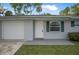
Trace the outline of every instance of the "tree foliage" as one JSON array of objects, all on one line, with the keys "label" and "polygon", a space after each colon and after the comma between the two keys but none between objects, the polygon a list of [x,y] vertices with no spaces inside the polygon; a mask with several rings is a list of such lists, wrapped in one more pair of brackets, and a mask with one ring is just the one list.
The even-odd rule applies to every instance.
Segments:
[{"label": "tree foliage", "polygon": [[66,7],[63,11],[62,9],[59,13],[61,15],[79,15],[79,3],[78,3],[74,5],[69,8],[70,7]]},{"label": "tree foliage", "polygon": [[59,11],[60,15],[66,15],[64,16],[69,15],[70,8],[68,7],[64,8],[66,9],[60,11],[60,13]]},{"label": "tree foliage", "polygon": [[43,14],[46,16],[52,16],[52,14],[48,13]]},{"label": "tree foliage", "polygon": [[33,4],[31,3],[26,3],[25,5],[24,3],[24,7],[23,10],[25,14],[26,15],[30,14],[31,16],[31,14],[33,10],[32,11]]},{"label": "tree foliage", "polygon": [[22,3],[10,3],[10,4],[14,10],[15,14],[21,13],[21,12],[23,5]]},{"label": "tree foliage", "polygon": [[72,8],[72,10],[73,14],[78,15],[79,15],[79,3],[77,4],[76,4],[70,8]]},{"label": "tree foliage", "polygon": [[41,5],[43,4],[39,3],[35,3],[33,4],[36,8],[36,13],[37,11],[40,15],[41,10],[42,12],[42,8]]},{"label": "tree foliage", "polygon": [[5,14],[5,16],[12,16],[13,15],[11,11],[6,11]]},{"label": "tree foliage", "polygon": [[0,16],[3,15],[4,17],[4,14],[6,10],[6,8],[5,10],[1,4],[0,2]]},{"label": "tree foliage", "polygon": [[[41,5],[41,3],[12,3],[10,4],[14,10],[16,15],[20,13],[21,15],[22,13],[22,12],[26,15],[30,14],[31,16],[32,14],[32,12],[36,9],[33,9],[33,7],[37,9],[36,10],[39,14],[42,10]],[[38,7],[36,6],[40,6],[40,8]]]}]

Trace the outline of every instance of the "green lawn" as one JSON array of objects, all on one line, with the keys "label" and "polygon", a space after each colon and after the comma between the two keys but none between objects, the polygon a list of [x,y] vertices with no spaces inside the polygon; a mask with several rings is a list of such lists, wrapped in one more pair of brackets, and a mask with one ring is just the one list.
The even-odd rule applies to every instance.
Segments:
[{"label": "green lawn", "polygon": [[79,42],[75,42],[75,45],[24,45],[14,54],[17,55],[79,55]]}]

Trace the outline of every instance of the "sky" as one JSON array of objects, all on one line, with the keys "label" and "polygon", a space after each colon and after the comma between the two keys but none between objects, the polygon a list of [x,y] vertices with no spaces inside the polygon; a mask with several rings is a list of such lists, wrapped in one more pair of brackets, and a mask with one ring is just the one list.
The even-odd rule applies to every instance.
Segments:
[{"label": "sky", "polygon": [[[59,11],[63,10],[64,8],[73,6],[75,3],[43,3],[41,7],[42,7],[42,11],[41,14],[44,13],[49,13],[53,15],[59,15]],[[12,8],[10,4],[8,3],[4,3],[2,4],[3,8],[4,8],[8,10],[10,10],[14,13]],[[34,10],[32,14],[39,14],[35,11]]]}]

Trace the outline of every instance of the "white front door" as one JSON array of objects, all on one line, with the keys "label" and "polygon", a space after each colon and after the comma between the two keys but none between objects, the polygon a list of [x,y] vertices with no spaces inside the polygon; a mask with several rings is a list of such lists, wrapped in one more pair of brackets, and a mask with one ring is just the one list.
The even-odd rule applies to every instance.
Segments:
[{"label": "white front door", "polygon": [[39,20],[35,21],[35,38],[43,38],[44,37],[43,32],[43,21]]}]

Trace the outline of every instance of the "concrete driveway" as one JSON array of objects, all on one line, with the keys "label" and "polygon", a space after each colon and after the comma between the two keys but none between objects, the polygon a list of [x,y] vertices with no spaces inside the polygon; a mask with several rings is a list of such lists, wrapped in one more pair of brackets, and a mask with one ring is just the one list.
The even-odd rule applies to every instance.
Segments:
[{"label": "concrete driveway", "polygon": [[16,51],[22,46],[23,42],[17,41],[10,41],[0,40],[0,55],[11,55],[15,54]]}]

